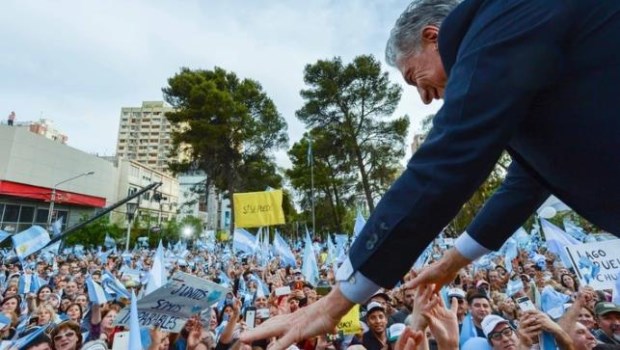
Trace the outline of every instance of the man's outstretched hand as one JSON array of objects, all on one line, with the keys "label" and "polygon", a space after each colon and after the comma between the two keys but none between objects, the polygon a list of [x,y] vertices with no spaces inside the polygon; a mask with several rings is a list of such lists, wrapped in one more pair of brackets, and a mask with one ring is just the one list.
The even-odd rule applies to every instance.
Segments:
[{"label": "man's outstretched hand", "polygon": [[257,340],[277,337],[275,344],[270,344],[270,350],[283,350],[287,348],[292,344],[308,338],[327,333],[333,333],[334,329],[343,316],[352,308],[354,304],[345,298],[337,285],[328,295],[316,302],[293,313],[276,316],[252,330],[242,333],[240,341],[247,344]]},{"label": "man's outstretched hand", "polygon": [[468,265],[470,261],[458,252],[455,248],[451,248],[441,259],[422,270],[416,277],[408,282],[401,288],[405,289],[416,288],[426,285],[434,285],[436,293],[440,290],[442,286],[449,284],[453,281],[461,269]]}]

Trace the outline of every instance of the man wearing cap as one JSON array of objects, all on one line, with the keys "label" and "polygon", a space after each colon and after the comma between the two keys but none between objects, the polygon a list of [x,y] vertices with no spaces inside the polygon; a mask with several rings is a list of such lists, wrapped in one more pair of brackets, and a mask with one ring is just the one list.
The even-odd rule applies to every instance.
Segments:
[{"label": "man wearing cap", "polygon": [[384,307],[379,302],[372,301],[367,305],[366,322],[369,328],[369,330],[363,334],[362,344],[366,347],[367,350],[385,350],[389,348],[389,344],[386,331],[387,323],[387,319]]},{"label": "man wearing cap", "polygon": [[510,350],[517,349],[519,344],[519,340],[515,331],[507,320],[497,315],[488,315],[482,320],[481,324],[484,335],[488,340],[493,349],[494,350]]},{"label": "man wearing cap", "polygon": [[386,316],[387,317],[388,327],[395,323],[403,323],[405,319],[399,320],[395,320],[394,316],[397,312],[392,312],[393,310],[391,306],[391,298],[388,294],[381,290],[380,290],[372,296],[369,300],[369,302],[376,302],[382,305]]},{"label": "man wearing cap", "polygon": [[450,302],[452,298],[456,298],[458,303],[457,314],[457,318],[459,325],[459,330],[461,330],[463,320],[468,310],[468,304],[465,298],[466,294],[462,289],[458,288],[452,288],[448,290],[447,297]]},{"label": "man wearing cap", "polygon": [[620,344],[620,307],[614,303],[608,302],[598,302],[595,307],[595,314],[599,328],[593,332],[598,341],[607,344]]}]

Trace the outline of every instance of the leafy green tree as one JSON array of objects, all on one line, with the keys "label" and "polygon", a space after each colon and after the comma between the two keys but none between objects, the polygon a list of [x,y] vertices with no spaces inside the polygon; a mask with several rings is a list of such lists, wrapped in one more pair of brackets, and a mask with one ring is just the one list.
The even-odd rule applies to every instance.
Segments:
[{"label": "leafy green tree", "polygon": [[[282,177],[277,174],[272,152],[287,145],[286,123],[273,102],[266,94],[258,82],[248,79],[240,80],[235,74],[217,67],[212,70],[191,70],[185,67],[176,75],[168,79],[168,86],[163,89],[165,100],[174,107],[176,111],[166,114],[173,127],[172,137],[173,145],[172,154],[182,153],[185,157],[179,161],[173,161],[168,165],[173,172],[179,172],[191,169],[202,169],[207,175],[206,189],[213,186],[222,193],[230,194],[244,191],[263,190],[268,186],[276,188],[281,186]],[[234,207],[231,202],[231,209],[234,217]],[[231,224],[231,232],[235,228]]]},{"label": "leafy green tree", "polygon": [[[124,228],[121,228],[118,224],[110,222],[109,216],[105,216],[68,235],[64,240],[65,246],[74,246],[72,245],[80,244],[86,247],[92,247],[103,246],[106,234],[116,240],[124,237]],[[88,219],[90,215],[83,215],[80,220],[84,221]]]},{"label": "leafy green tree", "polygon": [[307,127],[321,129],[325,133],[342,142],[342,147],[336,150],[342,153],[356,170],[360,181],[359,191],[364,194],[369,209],[373,211],[375,201],[393,180],[398,170],[398,162],[404,155],[404,142],[409,124],[408,117],[391,118],[401,97],[401,88],[396,84],[390,83],[387,72],[382,72],[380,63],[372,56],[357,56],[351,63],[345,65],[339,57],[329,60],[321,60],[305,67],[304,78],[308,88],[300,92],[305,101],[304,106],[296,113],[298,118],[305,123]]},{"label": "leafy green tree", "polygon": [[[311,172],[314,171],[314,191],[317,231],[341,232],[346,207],[350,205],[355,194],[356,175],[354,168],[345,155],[339,151],[344,145],[341,139],[325,133],[323,129],[314,128],[308,133],[289,150],[289,154],[293,167],[285,172],[291,184],[301,196],[300,204],[305,213],[299,217],[299,221],[311,223],[312,199],[312,185]],[[312,154],[311,159],[308,158],[310,143],[309,139],[312,139]],[[314,167],[311,171],[311,162]]]}]

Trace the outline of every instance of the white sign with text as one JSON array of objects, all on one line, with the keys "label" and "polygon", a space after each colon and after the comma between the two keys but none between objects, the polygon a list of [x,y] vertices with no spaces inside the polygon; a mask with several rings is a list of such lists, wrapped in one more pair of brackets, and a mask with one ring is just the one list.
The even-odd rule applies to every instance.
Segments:
[{"label": "white sign with text", "polygon": [[620,271],[620,239],[613,239],[605,241],[580,244],[566,247],[569,257],[576,273],[579,278],[582,285],[588,284],[584,275],[582,267],[580,267],[580,259],[586,258],[600,268],[597,275],[589,282],[590,286],[597,290],[609,289],[613,289],[616,280]]},{"label": "white sign with text", "polygon": [[[142,298],[137,301],[138,316],[141,327],[150,327],[159,326],[162,330],[170,332],[179,332],[184,325],[186,320],[225,298],[227,289],[213,282],[184,273],[176,273],[165,285]],[[130,316],[129,307],[125,307],[115,319],[115,324],[128,325]]]}]

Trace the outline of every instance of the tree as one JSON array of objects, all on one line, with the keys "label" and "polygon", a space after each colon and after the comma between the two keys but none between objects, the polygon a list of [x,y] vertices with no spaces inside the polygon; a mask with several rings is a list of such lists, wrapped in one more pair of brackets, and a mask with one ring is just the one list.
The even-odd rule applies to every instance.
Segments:
[{"label": "tree", "polygon": [[[271,151],[287,146],[286,122],[278,112],[274,103],[263,91],[260,83],[249,79],[240,80],[235,74],[217,67],[212,70],[192,70],[182,67],[181,72],[168,79],[168,86],[163,89],[164,99],[175,108],[174,112],[168,113],[167,117],[173,126],[172,139],[173,146],[172,154],[182,153],[185,157],[181,160],[170,162],[169,167],[174,173],[192,169],[202,169],[207,175],[206,189],[214,186],[216,190],[230,195],[239,191],[264,190],[267,186],[280,188],[282,179],[277,173]],[[234,217],[234,207],[231,201],[231,210]],[[231,232],[235,228],[231,224]]]},{"label": "tree", "polygon": [[398,85],[390,83],[386,72],[382,72],[380,63],[372,56],[357,56],[351,64],[344,65],[339,57],[329,60],[321,60],[305,67],[304,79],[309,88],[301,91],[301,95],[305,100],[304,106],[296,113],[298,118],[310,128],[322,129],[324,133],[342,142],[342,148],[337,148],[356,169],[360,180],[360,192],[364,194],[369,210],[374,210],[374,203],[394,180],[398,170],[398,160],[404,156],[404,142],[409,124],[408,116],[390,119],[400,99],[401,89]]},{"label": "tree", "polygon": [[[356,190],[355,186],[356,182],[355,170],[351,163],[343,153],[335,150],[340,150],[344,145],[342,140],[326,133],[324,129],[316,128],[305,134],[303,138],[292,146],[288,153],[292,163],[293,167],[285,172],[291,184],[301,196],[300,204],[305,214],[298,219],[303,222],[311,223],[312,197],[312,189],[311,170],[314,174],[314,198],[315,202],[317,231],[342,232],[343,226],[343,220],[347,206],[352,205]],[[309,139],[312,139],[312,146],[311,159],[308,158],[310,144]]]},{"label": "tree", "polygon": [[[110,216],[104,216],[68,235],[64,240],[65,246],[72,246],[78,244],[80,244],[86,247],[92,247],[103,246],[106,233],[112,238],[116,240],[124,237],[124,228],[121,228],[118,224],[110,222]],[[89,215],[83,215],[79,221],[85,221],[89,219]]]}]

